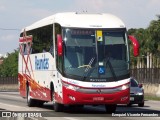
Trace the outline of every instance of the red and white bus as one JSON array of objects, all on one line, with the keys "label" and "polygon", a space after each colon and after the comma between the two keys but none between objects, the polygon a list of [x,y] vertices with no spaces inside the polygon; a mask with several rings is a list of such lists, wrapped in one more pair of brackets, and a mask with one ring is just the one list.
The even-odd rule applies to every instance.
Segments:
[{"label": "red and white bus", "polygon": [[136,39],[132,36],[128,36],[126,28],[123,22],[118,18],[110,14],[98,14],[76,13],[59,13],[43,19],[23,29],[20,34],[19,45],[20,50],[19,55],[18,80],[19,78],[19,89],[21,97],[27,98],[28,107],[41,105],[45,102],[54,102],[54,110],[58,112],[63,110],[64,105],[75,105],[79,106],[88,105],[105,105],[107,112],[115,112],[117,104],[128,104],[130,97],[130,59],[129,54],[128,39],[132,40],[134,56],[138,56],[139,52],[139,45]]}]

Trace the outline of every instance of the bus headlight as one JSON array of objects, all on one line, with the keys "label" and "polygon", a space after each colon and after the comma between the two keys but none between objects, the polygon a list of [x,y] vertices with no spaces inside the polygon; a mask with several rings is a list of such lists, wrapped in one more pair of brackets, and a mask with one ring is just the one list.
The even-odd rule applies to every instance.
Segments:
[{"label": "bus headlight", "polygon": [[125,84],[124,86],[123,84],[121,89],[124,90],[128,89],[130,86],[129,84]]},{"label": "bus headlight", "polygon": [[79,87],[68,84],[63,82],[63,86],[67,88],[65,89],[68,89],[76,91],[80,88]]}]

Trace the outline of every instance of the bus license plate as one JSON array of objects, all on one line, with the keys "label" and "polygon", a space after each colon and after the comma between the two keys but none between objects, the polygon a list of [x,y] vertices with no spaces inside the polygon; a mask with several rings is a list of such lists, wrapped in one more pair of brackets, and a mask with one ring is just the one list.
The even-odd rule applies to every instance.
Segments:
[{"label": "bus license plate", "polygon": [[93,101],[104,101],[104,97],[93,97]]}]

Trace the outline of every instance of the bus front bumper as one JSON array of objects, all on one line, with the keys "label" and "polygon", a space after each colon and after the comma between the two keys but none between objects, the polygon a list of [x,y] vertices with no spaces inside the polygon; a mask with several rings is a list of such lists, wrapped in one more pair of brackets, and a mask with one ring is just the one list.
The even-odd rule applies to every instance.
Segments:
[{"label": "bus front bumper", "polygon": [[76,104],[91,105],[95,105],[112,104],[127,104],[129,103],[130,95],[130,90],[128,87],[127,89],[116,92],[105,93],[101,92],[101,89],[93,89],[98,92],[96,93],[91,93],[93,92],[89,93],[81,92],[69,89],[67,89],[67,88],[63,86],[63,104],[69,105],[72,104]]}]

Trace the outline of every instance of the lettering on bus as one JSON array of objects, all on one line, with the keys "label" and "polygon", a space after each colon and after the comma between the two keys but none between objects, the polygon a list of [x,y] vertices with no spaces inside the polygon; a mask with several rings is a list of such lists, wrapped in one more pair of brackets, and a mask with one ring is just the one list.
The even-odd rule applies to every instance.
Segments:
[{"label": "lettering on bus", "polygon": [[105,85],[101,84],[92,84],[92,87],[99,88],[107,87]]},{"label": "lettering on bus", "polygon": [[35,56],[35,70],[45,70],[49,69],[49,58],[45,58],[45,55],[42,55],[42,58],[37,58],[39,57]]}]

